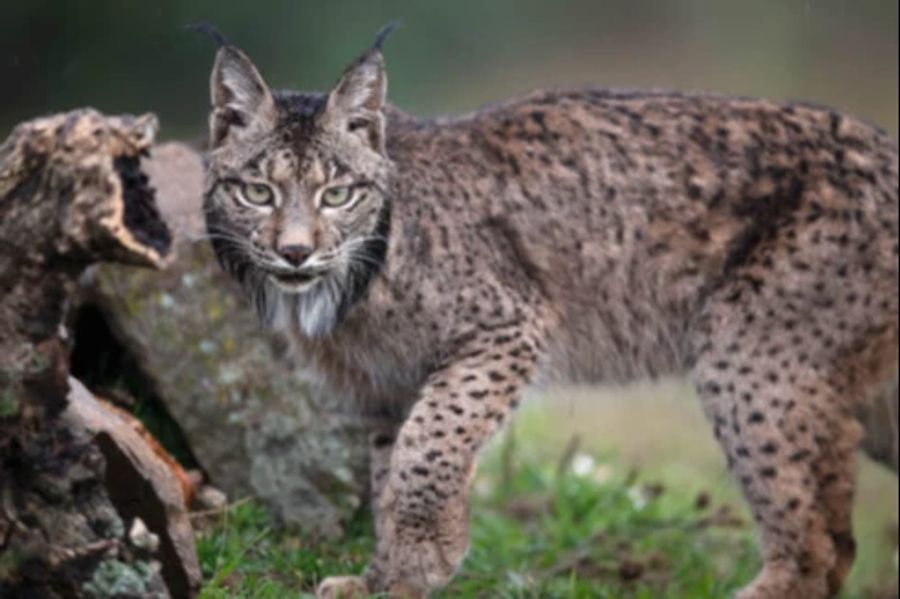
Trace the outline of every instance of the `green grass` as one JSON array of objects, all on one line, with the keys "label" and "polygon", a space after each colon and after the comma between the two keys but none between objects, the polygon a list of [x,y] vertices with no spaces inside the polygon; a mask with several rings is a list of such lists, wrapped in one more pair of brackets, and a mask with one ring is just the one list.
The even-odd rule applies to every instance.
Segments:
[{"label": "green grass", "polygon": [[526,457],[506,446],[490,459],[477,483],[471,552],[463,570],[443,597],[635,597],[646,598],[687,597],[705,598],[724,597],[750,576],[757,566],[751,534],[726,506],[709,505],[707,497],[672,492],[660,483],[643,479],[634,471],[622,470],[612,459],[597,459],[582,452],[565,452],[573,458],[562,463]]},{"label": "green grass", "polygon": [[201,599],[249,598],[260,599],[287,599],[293,597],[307,597],[319,581],[328,576],[359,572],[365,564],[372,547],[372,533],[368,521],[362,517],[348,527],[346,539],[339,543],[308,544],[294,532],[274,528],[265,509],[257,503],[247,502],[229,509],[216,525],[197,539],[197,550],[205,582],[200,594]]},{"label": "green grass", "polygon": [[[489,449],[472,486],[472,548],[458,576],[438,597],[545,598],[725,598],[750,580],[758,567],[753,528],[736,491],[725,473],[702,417],[681,403],[666,405],[632,398],[622,417],[623,405],[583,404],[576,397],[569,406],[539,402],[524,411],[514,429]],[[234,507],[198,541],[205,582],[202,599],[224,598],[285,599],[310,596],[317,583],[326,576],[361,572],[372,546],[371,526],[364,516],[351,524],[344,542],[315,544],[292,532],[273,528],[264,510],[253,502]],[[863,511],[857,519],[862,551],[844,598],[877,597],[869,589],[886,587],[896,580],[895,541],[884,534],[886,524],[896,524],[896,479],[867,469],[863,473],[859,503]]]},{"label": "green grass", "polygon": [[[721,598],[751,576],[757,564],[750,530],[736,522],[729,509],[705,504],[696,497],[669,491],[605,460],[596,461],[579,451],[567,467],[544,461],[511,461],[508,445],[491,453],[474,485],[472,536],[472,549],[459,575],[439,597],[678,597]],[[361,571],[372,544],[370,528],[363,520],[352,525],[348,540],[338,544],[309,545],[290,532],[273,530],[262,507],[250,502],[231,509],[217,526],[199,540],[200,559],[207,582],[200,596],[206,599],[232,597],[270,599],[308,596],[322,577]]]}]

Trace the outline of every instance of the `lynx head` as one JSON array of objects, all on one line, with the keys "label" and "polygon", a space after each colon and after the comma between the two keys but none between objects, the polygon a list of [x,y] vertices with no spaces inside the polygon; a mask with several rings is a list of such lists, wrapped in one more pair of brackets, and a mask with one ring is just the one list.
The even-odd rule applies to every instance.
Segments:
[{"label": "lynx head", "polygon": [[381,32],[374,45],[353,62],[328,94],[271,91],[247,56],[231,44],[219,47],[210,81],[212,107],[207,177],[205,187],[205,210],[208,233],[221,264],[246,288],[263,319],[270,324],[295,326],[308,337],[328,335],[365,291],[385,261],[390,220],[391,163],[385,151],[385,110],[386,80],[381,44],[392,27]]}]

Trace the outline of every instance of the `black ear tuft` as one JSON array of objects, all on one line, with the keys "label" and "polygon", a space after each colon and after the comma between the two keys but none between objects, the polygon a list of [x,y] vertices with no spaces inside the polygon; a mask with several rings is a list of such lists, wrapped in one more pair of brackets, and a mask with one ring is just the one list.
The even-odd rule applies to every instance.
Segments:
[{"label": "black ear tuft", "polygon": [[218,29],[215,25],[207,21],[199,21],[201,22],[191,23],[184,26],[186,30],[207,35],[216,44],[217,48],[222,48],[220,47],[231,45],[227,39]]},{"label": "black ear tuft", "polygon": [[395,20],[382,28],[376,35],[376,37],[372,45],[372,49],[381,51],[386,40],[395,30],[401,26],[403,20]]},{"label": "black ear tuft", "polygon": [[372,45],[364,52],[347,68],[338,82],[329,94],[325,110],[322,117],[323,122],[333,130],[352,133],[370,145],[375,151],[384,154],[385,115],[383,111],[386,99],[387,83],[382,48],[389,35],[400,25],[399,21],[395,21],[382,28],[378,33]]}]

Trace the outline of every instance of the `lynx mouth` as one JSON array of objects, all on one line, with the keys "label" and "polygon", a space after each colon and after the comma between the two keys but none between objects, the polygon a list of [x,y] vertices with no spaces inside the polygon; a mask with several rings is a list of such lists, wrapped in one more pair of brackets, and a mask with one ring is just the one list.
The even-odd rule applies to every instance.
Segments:
[{"label": "lynx mouth", "polygon": [[161,257],[167,255],[172,245],[172,235],[161,216],[156,203],[156,191],[149,183],[147,175],[141,170],[140,155],[128,156],[124,155],[115,158],[113,166],[121,182],[124,206],[123,225],[138,243],[152,250]]},{"label": "lynx mouth", "polygon": [[321,277],[321,273],[313,272],[306,272],[302,273],[272,273],[270,276],[279,288],[290,293],[299,293],[307,290],[311,288],[318,282]]}]

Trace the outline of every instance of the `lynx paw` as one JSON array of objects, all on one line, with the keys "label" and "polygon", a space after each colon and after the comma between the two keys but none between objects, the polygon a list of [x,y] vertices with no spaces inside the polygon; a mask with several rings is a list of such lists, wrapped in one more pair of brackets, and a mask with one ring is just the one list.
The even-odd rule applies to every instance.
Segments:
[{"label": "lynx paw", "polygon": [[316,593],[316,599],[363,599],[369,596],[369,590],[363,578],[354,576],[327,577],[318,587]]},{"label": "lynx paw", "polygon": [[830,596],[824,576],[812,574],[802,575],[796,568],[776,563],[766,565],[760,573],[750,584],[736,595],[735,599],[781,599],[789,597],[803,597],[807,599],[824,599]]}]

